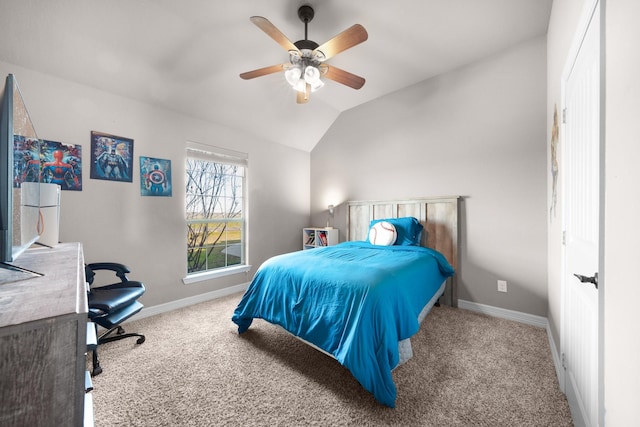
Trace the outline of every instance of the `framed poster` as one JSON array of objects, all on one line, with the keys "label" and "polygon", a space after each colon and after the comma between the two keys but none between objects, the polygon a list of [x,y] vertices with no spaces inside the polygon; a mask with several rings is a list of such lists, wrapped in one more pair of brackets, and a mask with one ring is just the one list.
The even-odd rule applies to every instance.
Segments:
[{"label": "framed poster", "polygon": [[172,196],[171,173],[171,160],[154,158],[150,157],[140,156],[140,187],[142,196]]},{"label": "framed poster", "polygon": [[41,182],[59,184],[62,190],[69,190],[82,191],[82,154],[81,145],[69,145],[54,141],[41,140]]},{"label": "framed poster", "polygon": [[40,178],[40,140],[35,138],[29,138],[16,134],[14,137],[14,150],[13,187],[19,188],[22,182],[39,182]]},{"label": "framed poster", "polygon": [[90,178],[115,181],[132,182],[133,170],[133,139],[92,131],[91,134],[91,165]]}]

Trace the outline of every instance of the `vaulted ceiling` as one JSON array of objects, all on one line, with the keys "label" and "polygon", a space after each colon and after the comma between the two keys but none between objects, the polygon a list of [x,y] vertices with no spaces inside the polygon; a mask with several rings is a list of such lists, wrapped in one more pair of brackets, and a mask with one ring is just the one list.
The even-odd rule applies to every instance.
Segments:
[{"label": "vaulted ceiling", "polygon": [[[473,62],[546,33],[553,0],[369,0],[365,1],[325,0],[253,0],[231,1],[205,0],[19,0],[0,0],[0,60],[248,132],[275,142],[310,151],[342,112],[434,76]],[[287,52],[249,20],[250,16],[264,16],[293,42],[304,38],[304,25],[297,16],[297,9],[305,3],[315,8],[315,16],[308,26],[308,38],[322,44],[357,22],[366,28],[369,40],[329,59],[328,63],[365,78],[367,83],[358,91],[331,81],[311,95],[310,103],[299,105],[282,72],[246,81],[239,78],[239,73],[288,61]]]}]

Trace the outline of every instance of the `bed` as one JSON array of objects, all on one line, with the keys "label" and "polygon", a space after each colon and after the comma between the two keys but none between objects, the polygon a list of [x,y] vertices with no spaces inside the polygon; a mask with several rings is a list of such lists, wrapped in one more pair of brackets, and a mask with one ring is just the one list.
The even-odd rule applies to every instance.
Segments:
[{"label": "bed", "polygon": [[[241,335],[257,317],[282,327],[293,335],[334,358],[349,370],[365,389],[384,405],[394,407],[397,393],[391,371],[412,357],[410,340],[431,308],[439,301],[457,306],[456,282],[459,197],[433,199],[417,199],[397,201],[360,201],[345,203],[347,240],[336,245],[278,255],[264,262],[259,268],[232,316]],[[370,240],[375,231],[389,228],[395,233],[392,244]]]}]

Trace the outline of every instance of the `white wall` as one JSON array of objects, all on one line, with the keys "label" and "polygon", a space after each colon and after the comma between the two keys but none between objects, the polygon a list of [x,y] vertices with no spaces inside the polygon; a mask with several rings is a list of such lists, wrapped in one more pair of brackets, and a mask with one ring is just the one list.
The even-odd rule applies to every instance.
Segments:
[{"label": "white wall", "polygon": [[[183,115],[5,63],[0,62],[0,75],[15,74],[39,137],[69,144],[81,144],[83,152],[83,191],[62,191],[60,241],[79,241],[83,243],[86,262],[105,261],[121,261],[132,269],[131,277],[143,281],[148,289],[141,300],[147,307],[247,282],[261,262],[273,255],[298,249],[300,244],[300,229],[309,223],[309,154],[253,137],[243,132],[187,117]],[[248,189],[250,226],[249,233],[249,260],[253,267],[251,272],[189,285],[181,284],[186,271],[186,227],[184,217],[184,174],[185,144],[187,140],[249,153]],[[116,182],[90,179],[90,134],[94,130],[134,139],[134,178],[132,183]],[[172,162],[173,197],[144,197],[140,196],[139,155],[168,159]]]},{"label": "white wall", "polygon": [[[546,201],[546,104],[545,99],[546,39],[542,36],[482,61],[425,81],[343,113],[311,153],[311,208],[313,225],[326,225],[327,205],[352,200],[408,198],[412,197],[464,195],[460,286],[459,295],[461,299],[542,316],[547,314],[546,228],[548,215]],[[497,293],[497,279],[508,280],[508,293]]]},{"label": "white wall", "polygon": [[640,80],[637,73],[640,68],[640,51],[638,47],[640,32],[637,20],[640,15],[640,3],[635,0],[606,1],[606,126],[605,159],[606,163],[604,267],[605,316],[605,347],[604,358],[605,422],[606,426],[632,425],[640,420],[640,329],[640,317],[637,305],[640,300],[640,289],[637,270],[640,236],[640,228],[636,226],[640,215],[640,167]]}]

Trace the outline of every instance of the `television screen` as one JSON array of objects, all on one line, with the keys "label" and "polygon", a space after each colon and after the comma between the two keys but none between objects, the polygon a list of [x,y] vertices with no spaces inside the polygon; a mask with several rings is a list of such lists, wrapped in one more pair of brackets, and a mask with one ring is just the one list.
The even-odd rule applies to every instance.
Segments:
[{"label": "television screen", "polygon": [[39,150],[39,140],[14,76],[10,73],[6,79],[4,90],[0,94],[2,98],[0,117],[0,262],[6,267],[12,267],[6,263],[14,262],[21,254],[39,238],[39,196],[40,159],[38,154]]}]

